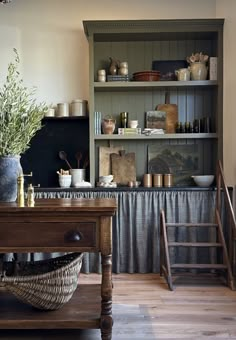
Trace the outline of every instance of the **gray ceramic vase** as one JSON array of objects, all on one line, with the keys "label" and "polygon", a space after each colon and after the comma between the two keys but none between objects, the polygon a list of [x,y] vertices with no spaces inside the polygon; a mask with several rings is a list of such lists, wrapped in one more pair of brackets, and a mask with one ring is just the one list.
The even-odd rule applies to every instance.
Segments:
[{"label": "gray ceramic vase", "polygon": [[3,202],[12,202],[16,201],[17,195],[17,178],[20,173],[22,173],[22,168],[20,162],[20,156],[6,156],[4,157],[0,157],[0,201]]}]

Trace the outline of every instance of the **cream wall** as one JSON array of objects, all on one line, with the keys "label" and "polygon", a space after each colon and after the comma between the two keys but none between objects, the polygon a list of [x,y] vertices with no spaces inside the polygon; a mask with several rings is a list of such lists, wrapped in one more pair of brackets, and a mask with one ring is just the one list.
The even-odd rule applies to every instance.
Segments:
[{"label": "cream wall", "polygon": [[235,131],[236,121],[236,114],[234,104],[236,85],[236,65],[235,61],[236,49],[235,37],[236,27],[236,0],[230,0],[224,1],[222,0],[216,0],[216,16],[226,18],[224,28],[224,122],[223,120],[224,128],[223,142],[224,144],[224,169],[226,176],[227,183],[236,186],[236,153],[234,148],[236,144],[236,135]]},{"label": "cream wall", "polygon": [[27,85],[35,85],[38,89],[37,93],[39,100],[43,100],[50,104],[55,104],[62,101],[70,101],[76,98],[88,99],[88,44],[83,31],[82,20],[121,19],[157,19],[200,18],[226,18],[225,29],[225,38],[224,87],[225,91],[224,100],[224,154],[226,177],[228,184],[236,184],[235,172],[236,160],[232,147],[236,140],[236,135],[233,130],[234,123],[236,119],[234,112],[233,101],[234,91],[233,84],[235,80],[236,68],[233,61],[236,47],[234,43],[234,35],[236,23],[236,0],[148,0],[119,0],[119,2],[112,0],[29,0],[13,0],[9,5],[0,5],[0,50],[1,56],[0,75],[5,74],[7,64],[13,57],[12,47],[16,47],[20,53],[22,77]]}]

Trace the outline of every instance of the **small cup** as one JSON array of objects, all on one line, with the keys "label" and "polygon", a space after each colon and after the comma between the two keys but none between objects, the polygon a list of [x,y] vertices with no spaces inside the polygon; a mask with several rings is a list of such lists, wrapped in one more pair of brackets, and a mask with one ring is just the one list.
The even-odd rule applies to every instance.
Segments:
[{"label": "small cup", "polygon": [[59,175],[59,183],[60,187],[67,188],[65,187],[70,187],[71,183],[71,175]]},{"label": "small cup", "polygon": [[137,128],[138,126],[138,120],[130,120],[128,123],[129,127],[132,128]]},{"label": "small cup", "polygon": [[190,79],[190,72],[188,68],[181,68],[183,69],[176,70],[175,73],[177,76],[178,81],[189,81]]}]

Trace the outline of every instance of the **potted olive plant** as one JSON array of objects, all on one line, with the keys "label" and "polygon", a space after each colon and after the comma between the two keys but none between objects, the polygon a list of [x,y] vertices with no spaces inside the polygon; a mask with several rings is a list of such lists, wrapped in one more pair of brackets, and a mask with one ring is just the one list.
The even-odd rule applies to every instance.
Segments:
[{"label": "potted olive plant", "polygon": [[6,79],[0,90],[0,201],[4,201],[11,202],[16,200],[17,190],[17,178],[20,172],[22,171],[20,163],[20,157],[30,146],[31,139],[42,126],[42,119],[47,109],[46,105],[42,103],[37,104],[34,97],[35,93],[35,88],[27,89],[24,85],[19,73],[18,68],[20,61],[18,53],[14,48],[15,58],[14,62],[10,62],[8,66]]}]

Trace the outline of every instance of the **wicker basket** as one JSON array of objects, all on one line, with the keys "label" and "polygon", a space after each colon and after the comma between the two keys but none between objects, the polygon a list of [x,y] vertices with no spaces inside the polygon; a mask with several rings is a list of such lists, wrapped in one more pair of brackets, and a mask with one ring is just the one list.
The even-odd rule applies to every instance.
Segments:
[{"label": "wicker basket", "polygon": [[0,282],[5,288],[16,296],[20,300],[37,308],[47,310],[57,310],[70,300],[78,285],[78,277],[82,264],[83,253],[71,253],[63,256],[46,260],[31,262],[3,262],[3,273],[0,277]]}]

